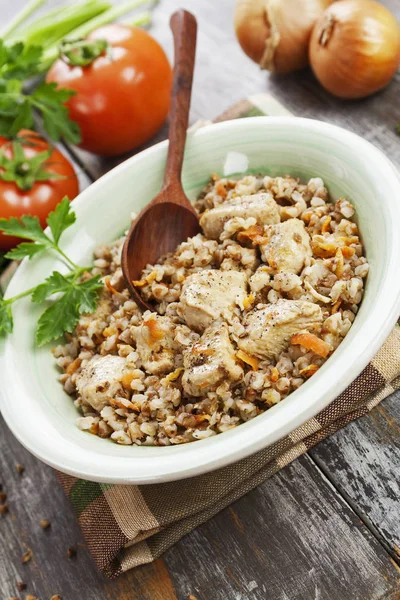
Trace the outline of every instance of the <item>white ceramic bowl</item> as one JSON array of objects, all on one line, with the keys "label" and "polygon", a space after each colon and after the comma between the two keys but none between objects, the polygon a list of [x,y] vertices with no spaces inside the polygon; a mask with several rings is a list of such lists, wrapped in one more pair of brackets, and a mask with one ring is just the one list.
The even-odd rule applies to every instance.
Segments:
[{"label": "white ceramic bowl", "polygon": [[[25,299],[14,306],[15,329],[5,343],[1,364],[1,408],[8,425],[22,444],[43,461],[64,472],[95,481],[119,483],[151,483],[185,478],[216,469],[245,457],[271,444],[322,410],[359,374],[383,342],[400,313],[400,279],[399,274],[400,238],[398,231],[400,220],[400,179],[393,165],[378,149],[354,134],[326,123],[290,117],[256,117],[207,126],[189,136],[184,165],[183,182],[189,197],[194,198],[213,172],[229,174],[236,170],[274,174],[290,174],[304,178],[322,176],[334,198],[344,195],[350,198],[357,208],[359,224],[371,268],[362,305],[352,328],[340,347],[314,377],[282,402],[255,419],[227,432],[202,441],[174,447],[151,447],[121,446],[81,431],[75,425],[77,412],[70,397],[64,393],[56,378],[58,374],[49,348],[37,349],[34,345],[34,332],[40,309]],[[130,213],[141,209],[160,189],[168,144],[164,142],[131,158],[107,174],[83,192],[73,203],[78,222],[64,235],[63,247],[76,263],[87,264],[97,243],[114,240],[128,225]],[[38,258],[30,262],[24,261],[9,286],[8,295],[14,295],[40,282],[55,268],[61,266],[51,257]]]}]

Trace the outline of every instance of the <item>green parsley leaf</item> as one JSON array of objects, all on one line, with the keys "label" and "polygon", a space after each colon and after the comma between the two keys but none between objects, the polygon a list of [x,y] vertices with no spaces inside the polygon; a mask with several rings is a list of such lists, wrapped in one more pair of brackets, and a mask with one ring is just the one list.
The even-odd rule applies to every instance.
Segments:
[{"label": "green parsley leaf", "polygon": [[78,144],[80,140],[80,133],[79,126],[69,118],[69,114],[65,102],[76,93],[74,90],[58,89],[55,82],[50,83],[42,82],[33,92],[31,96],[31,102],[40,112],[43,119],[43,126],[51,139],[58,141],[63,137],[68,142]]},{"label": "green parsley leaf", "polygon": [[76,288],[71,286],[69,290],[57,300],[52,303],[43,313],[39,319],[36,334],[36,341],[39,347],[64,335],[65,332],[72,332],[79,318],[79,314],[77,309]]},{"label": "green parsley leaf", "polygon": [[79,126],[69,118],[68,108],[64,105],[70,97],[76,93],[74,90],[58,89],[56,83],[47,83],[43,81],[32,91],[26,92],[23,87],[25,82],[38,74],[41,68],[43,51],[41,46],[18,42],[8,46],[0,39],[0,134],[13,139],[21,129],[34,129],[34,109],[39,112],[43,120],[43,125],[49,137],[57,141],[64,137],[66,141],[77,144],[80,140],[80,133]]},{"label": "green parsley leaf", "polygon": [[13,119],[12,123],[8,125],[7,137],[15,137],[20,130],[26,129],[30,129],[34,128],[34,117],[33,110],[32,106],[29,101],[24,100],[21,104],[16,115]]},{"label": "green parsley leaf", "polygon": [[37,216],[25,215],[19,219],[15,217],[11,217],[10,219],[0,218],[0,229],[4,234],[14,236],[39,242],[48,248],[52,247],[52,242],[46,235],[41,227],[40,222]]},{"label": "green parsley leaf", "polygon": [[21,260],[27,256],[31,259],[32,257],[48,248],[48,246],[40,243],[23,242],[16,247],[9,251],[4,257],[11,260]]},{"label": "green parsley leaf", "polygon": [[[10,219],[0,218],[0,231],[7,235],[19,237],[24,239],[31,240],[31,242],[23,242],[6,254],[6,258],[14,260],[20,260],[26,256],[30,258],[43,251],[50,249],[54,249],[60,251],[58,247],[58,243],[63,232],[76,221],[76,216],[67,197],[64,197],[62,201],[56,206],[55,210],[48,215],[47,222],[51,230],[53,236],[53,240],[45,234],[40,224],[38,217],[30,215],[25,215],[20,218],[11,217]],[[0,153],[0,167],[3,166]],[[0,177],[4,176],[3,172]]]},{"label": "green parsley leaf", "polygon": [[5,45],[3,40],[0,40],[0,77],[7,79],[16,79],[23,80],[31,78],[38,74],[40,65],[40,60],[44,51],[40,45],[26,45],[22,42],[17,42],[10,46]]},{"label": "green parsley leaf", "polygon": [[29,98],[24,96],[20,91],[11,91],[10,87],[11,81],[6,82],[6,88],[0,83],[0,134],[6,137],[12,137],[16,135],[20,129],[30,129],[34,126],[33,113],[33,109],[31,104]]},{"label": "green parsley leaf", "polygon": [[12,332],[13,328],[13,320],[11,308],[11,304],[7,304],[3,299],[0,299],[0,337],[5,337],[7,334]]},{"label": "green parsley leaf", "polygon": [[23,82],[22,81],[11,79],[13,80],[0,79],[1,93],[6,95],[9,94],[20,94],[22,90],[23,86]]},{"label": "green parsley leaf", "polygon": [[78,298],[79,302],[78,307],[79,314],[83,314],[95,312],[98,298],[98,291],[104,287],[100,274],[85,281],[81,282],[78,286],[79,294]]},{"label": "green parsley leaf", "polygon": [[68,279],[59,272],[55,271],[46,279],[44,283],[38,285],[32,294],[31,298],[33,302],[40,303],[53,294],[69,290],[72,284]]},{"label": "green parsley leaf", "polygon": [[[99,275],[81,283],[69,282],[58,273],[53,273],[51,277],[42,285],[47,285],[47,289],[43,288],[34,294],[37,302],[47,297],[48,292],[52,293],[65,290],[65,293],[48,307],[41,316],[38,322],[38,327],[36,333],[36,343],[40,346],[59,338],[66,332],[72,333],[78,321],[81,314],[90,313],[96,309],[98,292],[103,286]],[[62,290],[55,287],[58,281]]]},{"label": "green parsley leaf", "polygon": [[47,222],[51,230],[55,242],[57,245],[62,233],[76,221],[76,215],[72,208],[67,196],[65,196],[60,203],[56,206],[55,210],[48,215]]}]

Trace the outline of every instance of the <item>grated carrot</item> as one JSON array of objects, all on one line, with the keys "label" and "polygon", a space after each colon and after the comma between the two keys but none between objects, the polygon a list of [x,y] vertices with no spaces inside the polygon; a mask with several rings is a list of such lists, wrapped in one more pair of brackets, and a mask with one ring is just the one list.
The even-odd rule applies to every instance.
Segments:
[{"label": "grated carrot", "polygon": [[237,238],[240,243],[246,243],[251,242],[252,245],[262,244],[267,241],[263,234],[264,234],[264,228],[260,225],[255,225],[251,226],[245,230],[239,232]]},{"label": "grated carrot", "polygon": [[335,256],[338,247],[337,244],[329,242],[318,242],[312,241],[311,245],[314,255],[321,258],[329,258]]},{"label": "grated carrot", "polygon": [[279,371],[276,367],[272,367],[271,369],[270,380],[272,382],[276,382],[278,379],[280,374]]},{"label": "grated carrot", "polygon": [[307,210],[309,211],[304,211],[301,216],[301,221],[302,219],[304,223],[309,224],[310,221],[313,214],[312,211]]},{"label": "grated carrot", "polygon": [[329,216],[327,216],[324,221],[321,229],[322,233],[325,233],[330,231],[330,226],[329,228],[331,221],[331,217]]},{"label": "grated carrot", "polygon": [[177,380],[184,370],[181,366],[180,368],[175,369],[174,371],[168,374],[165,378],[168,382],[171,382]]},{"label": "grated carrot", "polygon": [[109,337],[117,333],[117,329],[115,327],[111,326],[104,328],[103,333],[104,337]]},{"label": "grated carrot", "polygon": [[198,385],[198,387],[201,391],[202,390],[208,387],[211,384],[207,381],[204,382]]},{"label": "grated carrot", "polygon": [[346,236],[341,236],[337,238],[338,241],[343,243],[344,245],[349,246],[352,244],[359,244],[360,242],[358,236],[354,236],[350,237]]},{"label": "grated carrot", "polygon": [[155,318],[151,318],[143,322],[143,325],[147,327],[149,331],[149,339],[148,341],[150,346],[155,344],[156,342],[161,340],[164,336],[164,332],[159,326]]},{"label": "grated carrot", "polygon": [[215,189],[216,193],[223,198],[226,198],[227,194],[227,191],[224,184],[220,181],[216,184]]},{"label": "grated carrot", "polygon": [[143,286],[147,285],[147,281],[144,279],[140,279],[142,280],[132,280],[132,284],[136,287],[145,287]]},{"label": "grated carrot", "polygon": [[355,247],[345,246],[341,248],[342,254],[345,258],[351,258],[355,253]]},{"label": "grated carrot", "polygon": [[80,367],[81,363],[81,359],[77,358],[66,368],[66,373],[69,375],[71,375]]},{"label": "grated carrot", "polygon": [[154,271],[144,278],[140,280],[132,280],[132,284],[136,287],[143,287],[148,284],[152,283],[156,278],[156,276],[157,276],[155,271]]},{"label": "grated carrot", "polygon": [[338,248],[337,252],[336,253],[336,259],[337,259],[335,267],[335,273],[339,280],[342,276],[344,271],[344,263],[343,254],[341,248]]},{"label": "grated carrot", "polygon": [[244,351],[243,350],[239,350],[236,355],[237,357],[238,358],[247,364],[251,366],[254,371],[259,369],[259,364],[258,360],[254,357],[248,354]]},{"label": "grated carrot", "polygon": [[118,292],[112,285],[110,282],[111,277],[106,277],[105,280],[105,285],[108,290],[109,291],[114,294],[117,294]]},{"label": "grated carrot", "polygon": [[97,436],[99,428],[99,423],[97,422],[93,422],[90,427],[89,432],[90,433]]},{"label": "grated carrot", "polygon": [[308,332],[304,332],[293,335],[291,339],[291,344],[296,345],[300,345],[309,350],[310,350],[319,356],[326,358],[332,350],[331,346],[321,339],[315,335]]},{"label": "grated carrot", "polygon": [[255,300],[255,298],[254,294],[250,293],[243,301],[243,305],[245,310],[249,310],[252,306]]},{"label": "grated carrot", "polygon": [[301,370],[300,373],[301,376],[308,378],[315,374],[319,368],[317,365],[313,364],[312,364],[307,367]]},{"label": "grated carrot", "polygon": [[193,347],[192,352],[194,354],[202,354],[206,356],[214,356],[216,353],[215,349],[209,348],[203,348],[197,345]]},{"label": "grated carrot", "polygon": [[133,373],[126,373],[122,376],[121,380],[122,386],[126,389],[130,389],[131,384],[133,380],[135,377]]}]

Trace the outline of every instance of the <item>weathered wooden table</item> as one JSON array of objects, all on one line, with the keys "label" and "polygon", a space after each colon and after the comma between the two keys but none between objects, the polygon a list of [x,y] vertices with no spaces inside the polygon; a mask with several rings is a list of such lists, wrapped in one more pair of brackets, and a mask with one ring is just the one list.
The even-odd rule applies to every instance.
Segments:
[{"label": "weathered wooden table", "polygon": [[[3,424],[1,429],[0,480],[8,496],[9,514],[0,520],[0,600],[32,594],[43,600],[59,593],[66,600],[371,600],[400,598],[400,393],[392,395],[370,414],[340,431],[243,498],[186,537],[152,565],[140,567],[111,582],[98,572],[84,542],[70,505],[56,479],[55,473],[24,450]],[[365,101],[351,103],[336,100],[322,90],[308,70],[282,78],[262,72],[244,56],[235,40],[232,25],[233,0],[162,0],[154,12],[153,34],[172,55],[172,42],[168,24],[169,14],[182,6],[194,12],[199,20],[198,52],[191,120],[214,118],[235,101],[258,92],[269,91],[297,115],[331,121],[355,131],[382,148],[400,168],[400,139],[395,132],[395,122],[400,119],[400,76],[383,92]],[[119,161],[103,161],[71,148],[67,151],[73,156],[84,188]],[[24,4],[24,0],[1,0],[2,19],[6,19]],[[385,4],[400,18],[400,0],[384,0]],[[21,565],[21,556],[28,546],[34,551],[33,560]],[[75,545],[79,550],[75,559],[67,558],[67,548]],[[40,519],[50,519],[52,527],[44,531],[39,524]],[[17,592],[16,581],[25,581],[28,587],[25,592]],[[26,467],[21,476],[15,469],[18,462]],[[167,136],[165,128],[157,139]]]}]

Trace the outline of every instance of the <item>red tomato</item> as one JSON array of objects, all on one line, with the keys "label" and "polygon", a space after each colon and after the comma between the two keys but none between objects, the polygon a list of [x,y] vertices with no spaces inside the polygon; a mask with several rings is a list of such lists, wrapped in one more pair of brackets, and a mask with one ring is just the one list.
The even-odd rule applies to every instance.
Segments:
[{"label": "red tomato", "polygon": [[80,147],[97,154],[108,156],[120,154],[139,146],[151,138],[158,130],[166,119],[169,108],[172,79],[171,67],[161,46],[145,30],[119,24],[112,24],[101,27],[87,37],[92,40],[106,40],[110,45],[109,51],[95,59],[89,66],[74,66],[61,58],[55,62],[48,73],[46,81],[58,83],[59,87],[74,89],[77,93],[68,102],[71,119],[80,125],[82,140]]},{"label": "red tomato", "polygon": [[[23,190],[13,181],[6,181],[1,178],[1,174],[5,169],[0,167],[0,217],[4,218],[17,217],[28,214],[39,216],[42,227],[46,227],[46,217],[66,195],[71,201],[79,192],[79,185],[73,167],[64,155],[53,147],[50,158],[42,165],[42,169],[51,173],[55,173],[62,176],[61,178],[38,181],[29,189]],[[22,130],[18,135],[17,141],[21,143],[26,160],[26,162],[21,164],[24,169],[29,163],[29,159],[52,147],[34,131]],[[17,238],[0,234],[0,250],[8,250],[23,240]],[[13,158],[12,141],[0,136],[0,150],[8,159]],[[13,168],[19,168],[17,163]]]}]

